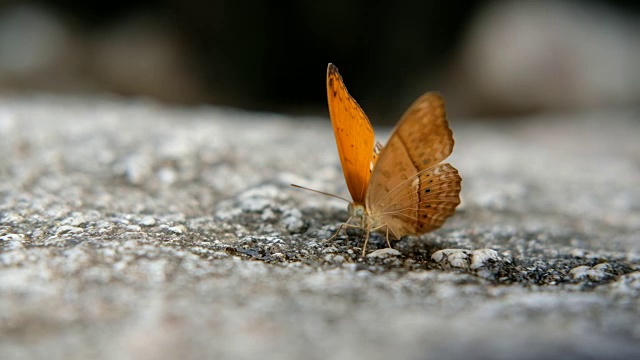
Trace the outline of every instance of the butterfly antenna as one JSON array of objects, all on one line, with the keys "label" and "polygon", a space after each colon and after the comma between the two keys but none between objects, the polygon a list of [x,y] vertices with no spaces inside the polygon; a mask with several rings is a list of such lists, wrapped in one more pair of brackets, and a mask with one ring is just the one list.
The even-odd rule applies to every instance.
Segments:
[{"label": "butterfly antenna", "polygon": [[312,189],[298,185],[294,184],[290,184],[291,186],[302,189],[314,192],[321,194],[339,199],[348,202],[346,203],[350,203],[352,202],[342,197],[324,192]]}]

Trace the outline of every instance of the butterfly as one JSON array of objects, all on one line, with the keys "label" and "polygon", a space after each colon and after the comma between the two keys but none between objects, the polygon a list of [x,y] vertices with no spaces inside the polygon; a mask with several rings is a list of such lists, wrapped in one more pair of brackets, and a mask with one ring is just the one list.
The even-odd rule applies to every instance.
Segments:
[{"label": "butterfly", "polygon": [[329,64],[327,71],[327,91],[329,111],[343,172],[352,200],[348,205],[349,218],[332,237],[337,236],[343,227],[356,227],[364,230],[366,236],[362,251],[364,256],[371,231],[386,235],[387,245],[391,247],[389,238],[396,240],[406,235],[420,235],[438,228],[452,215],[460,202],[461,178],[455,168],[447,163],[440,163],[452,153],[454,140],[446,118],[444,100],[439,94],[431,92],[425,93],[412,104],[400,119],[385,146],[375,141],[374,131],[368,118],[353,97],[349,94],[336,66]]}]

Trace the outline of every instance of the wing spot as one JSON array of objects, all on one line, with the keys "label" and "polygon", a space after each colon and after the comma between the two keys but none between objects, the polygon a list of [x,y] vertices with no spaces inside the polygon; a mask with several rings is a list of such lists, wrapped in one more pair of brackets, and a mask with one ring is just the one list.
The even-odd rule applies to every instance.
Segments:
[{"label": "wing spot", "polygon": [[424,192],[427,193],[429,193],[431,191],[430,188],[426,188]]}]

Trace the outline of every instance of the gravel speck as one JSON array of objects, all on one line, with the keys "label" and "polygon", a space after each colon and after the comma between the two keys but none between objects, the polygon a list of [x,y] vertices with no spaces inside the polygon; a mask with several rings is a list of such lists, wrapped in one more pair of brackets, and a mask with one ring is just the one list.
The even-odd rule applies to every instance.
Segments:
[{"label": "gravel speck", "polygon": [[151,216],[145,216],[140,220],[139,225],[148,227],[153,226],[156,224],[156,220]]}]

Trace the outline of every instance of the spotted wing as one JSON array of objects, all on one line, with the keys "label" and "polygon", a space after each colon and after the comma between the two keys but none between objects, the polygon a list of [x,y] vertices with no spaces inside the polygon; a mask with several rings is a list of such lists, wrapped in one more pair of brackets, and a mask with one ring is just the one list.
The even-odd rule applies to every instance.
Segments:
[{"label": "spotted wing", "polygon": [[[372,173],[366,199],[366,207],[379,224],[384,224],[389,228],[390,234],[396,238],[406,235],[417,235],[436,229],[455,211],[455,207],[460,203],[459,194],[461,187],[461,179],[456,169],[449,164],[439,164],[452,152],[454,141],[446,119],[444,100],[437,93],[427,93],[415,101],[402,117],[381,154]],[[382,231],[387,231],[383,226]]]}]

